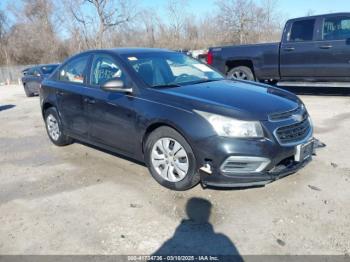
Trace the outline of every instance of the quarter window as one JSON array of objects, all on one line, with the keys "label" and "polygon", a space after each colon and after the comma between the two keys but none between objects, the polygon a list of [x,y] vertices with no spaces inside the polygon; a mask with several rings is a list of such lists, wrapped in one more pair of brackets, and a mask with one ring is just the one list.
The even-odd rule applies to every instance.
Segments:
[{"label": "quarter window", "polygon": [[123,79],[125,75],[124,74],[116,63],[113,58],[108,55],[95,55],[93,60],[91,74],[91,85],[99,86],[108,81],[114,79],[119,78]]},{"label": "quarter window", "polygon": [[315,20],[314,19],[311,19],[307,20],[297,21],[293,23],[290,35],[289,41],[296,42],[308,41],[312,41],[313,39],[314,28],[315,24]]},{"label": "quarter window", "polygon": [[344,40],[350,38],[350,17],[332,17],[324,19],[323,32],[323,40]]},{"label": "quarter window", "polygon": [[89,57],[90,56],[82,56],[84,57],[79,57],[70,62],[69,62],[61,69],[59,77],[59,80],[64,81],[76,83],[84,83],[86,75],[86,68],[88,63]]}]

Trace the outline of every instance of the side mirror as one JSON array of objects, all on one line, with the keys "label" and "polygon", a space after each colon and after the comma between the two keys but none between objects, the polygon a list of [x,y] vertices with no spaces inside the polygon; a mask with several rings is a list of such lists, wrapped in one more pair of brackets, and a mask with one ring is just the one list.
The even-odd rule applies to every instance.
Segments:
[{"label": "side mirror", "polygon": [[126,88],[124,82],[120,79],[113,79],[107,81],[101,85],[101,89],[105,91],[111,92],[115,92],[130,93],[132,92],[132,88]]}]

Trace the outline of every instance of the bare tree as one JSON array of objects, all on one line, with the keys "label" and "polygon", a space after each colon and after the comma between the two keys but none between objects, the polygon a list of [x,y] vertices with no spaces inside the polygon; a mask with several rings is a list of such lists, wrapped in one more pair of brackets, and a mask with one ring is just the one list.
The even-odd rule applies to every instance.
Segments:
[{"label": "bare tree", "polygon": [[7,19],[5,15],[5,13],[0,10],[0,64],[8,64],[9,62],[7,47],[7,34],[8,32]]},{"label": "bare tree", "polygon": [[158,29],[159,22],[159,18],[156,12],[152,10],[143,10],[140,14],[140,20],[144,27],[144,32],[146,39],[145,43],[144,44],[151,47],[155,47],[156,45],[156,36]]},{"label": "bare tree", "polygon": [[275,33],[280,31],[280,16],[276,13],[277,0],[263,0],[261,7],[251,0],[218,0],[216,3],[219,9],[217,16],[218,28],[222,32],[221,42],[226,43],[236,43],[240,44],[256,42],[267,42],[275,39],[278,34]]},{"label": "bare tree", "polygon": [[167,12],[168,15],[170,19],[169,29],[169,33],[173,35],[175,41],[179,41],[180,39],[186,18],[186,7],[189,1],[185,0],[168,0],[166,8]]},{"label": "bare tree", "polygon": [[76,24],[76,28],[79,28],[82,33],[87,48],[101,48],[105,46],[105,38],[106,34],[119,25],[127,23],[135,17],[136,13],[136,7],[133,1],[129,0],[74,0],[70,1],[69,8]]},{"label": "bare tree", "polygon": [[160,9],[142,9],[136,8],[135,0],[64,0],[62,5],[53,0],[20,0],[6,9],[11,13],[11,27],[7,26],[5,12],[0,12],[0,64],[8,63],[27,64],[59,61],[72,54],[86,49],[119,46],[137,46],[160,47],[175,49],[201,49],[224,44],[239,44],[276,41],[280,36],[283,19],[278,10],[278,0],[262,0],[258,2],[251,0],[216,0],[217,9],[200,17],[188,11],[188,4],[190,0],[167,0],[161,12],[166,14],[166,18],[160,15]]},{"label": "bare tree", "polygon": [[11,28],[8,34],[8,49],[10,53],[10,58],[13,63],[18,63],[22,64],[31,63],[41,63],[52,62],[60,60],[66,55],[63,45],[57,34],[55,21],[53,21],[55,7],[53,0],[22,0],[22,4],[17,7],[17,5],[11,7],[10,9],[14,17],[16,17],[16,23]]},{"label": "bare tree", "polygon": [[6,30],[6,17],[4,12],[0,10],[0,39],[1,39],[5,36]]},{"label": "bare tree", "polygon": [[259,7],[260,11],[256,17],[258,18],[256,22],[259,27],[260,24],[260,29],[258,37],[257,42],[268,42],[280,40],[282,29],[284,25],[285,21],[284,16],[282,12],[278,10],[278,0],[263,0],[261,6]]},{"label": "bare tree", "polygon": [[250,32],[248,28],[252,23],[254,19],[254,12],[256,7],[252,0],[218,0],[216,3],[219,9],[217,20],[219,23],[220,29],[222,32],[223,42],[237,42],[242,44],[247,42],[247,36]]}]

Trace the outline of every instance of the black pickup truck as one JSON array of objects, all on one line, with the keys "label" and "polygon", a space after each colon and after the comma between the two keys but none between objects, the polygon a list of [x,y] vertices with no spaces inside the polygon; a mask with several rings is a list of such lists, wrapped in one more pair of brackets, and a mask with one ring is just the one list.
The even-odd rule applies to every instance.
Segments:
[{"label": "black pickup truck", "polygon": [[263,81],[273,83],[286,81],[287,82],[302,82],[306,83],[327,82],[350,82],[350,13],[338,13],[331,14],[298,18],[287,21],[284,29],[281,43],[258,44],[252,45],[226,46],[210,48],[208,53],[207,62],[230,78],[234,78],[248,80]]}]

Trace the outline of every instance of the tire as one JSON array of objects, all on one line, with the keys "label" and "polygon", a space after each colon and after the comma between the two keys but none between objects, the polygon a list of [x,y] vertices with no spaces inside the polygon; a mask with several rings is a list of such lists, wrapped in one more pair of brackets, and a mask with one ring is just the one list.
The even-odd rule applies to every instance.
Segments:
[{"label": "tire", "polygon": [[239,66],[231,69],[227,74],[228,78],[233,80],[235,79],[242,80],[255,81],[255,77],[254,74],[250,68],[245,66]]},{"label": "tire", "polygon": [[46,130],[51,142],[57,146],[65,146],[70,144],[74,141],[69,137],[65,135],[64,135],[62,126],[60,118],[56,108],[52,107],[50,107],[44,112]]},{"label": "tire", "polygon": [[[196,160],[191,147],[183,136],[173,129],[169,127],[163,126],[153,131],[148,137],[145,144],[145,161],[153,178],[161,185],[169,189],[179,191],[185,191],[197,185],[200,181],[200,176],[196,169]],[[163,153],[160,151],[167,151],[167,153]]]},{"label": "tire", "polygon": [[27,97],[33,97],[34,95],[34,94],[29,92],[29,91],[24,84],[24,90]]}]

